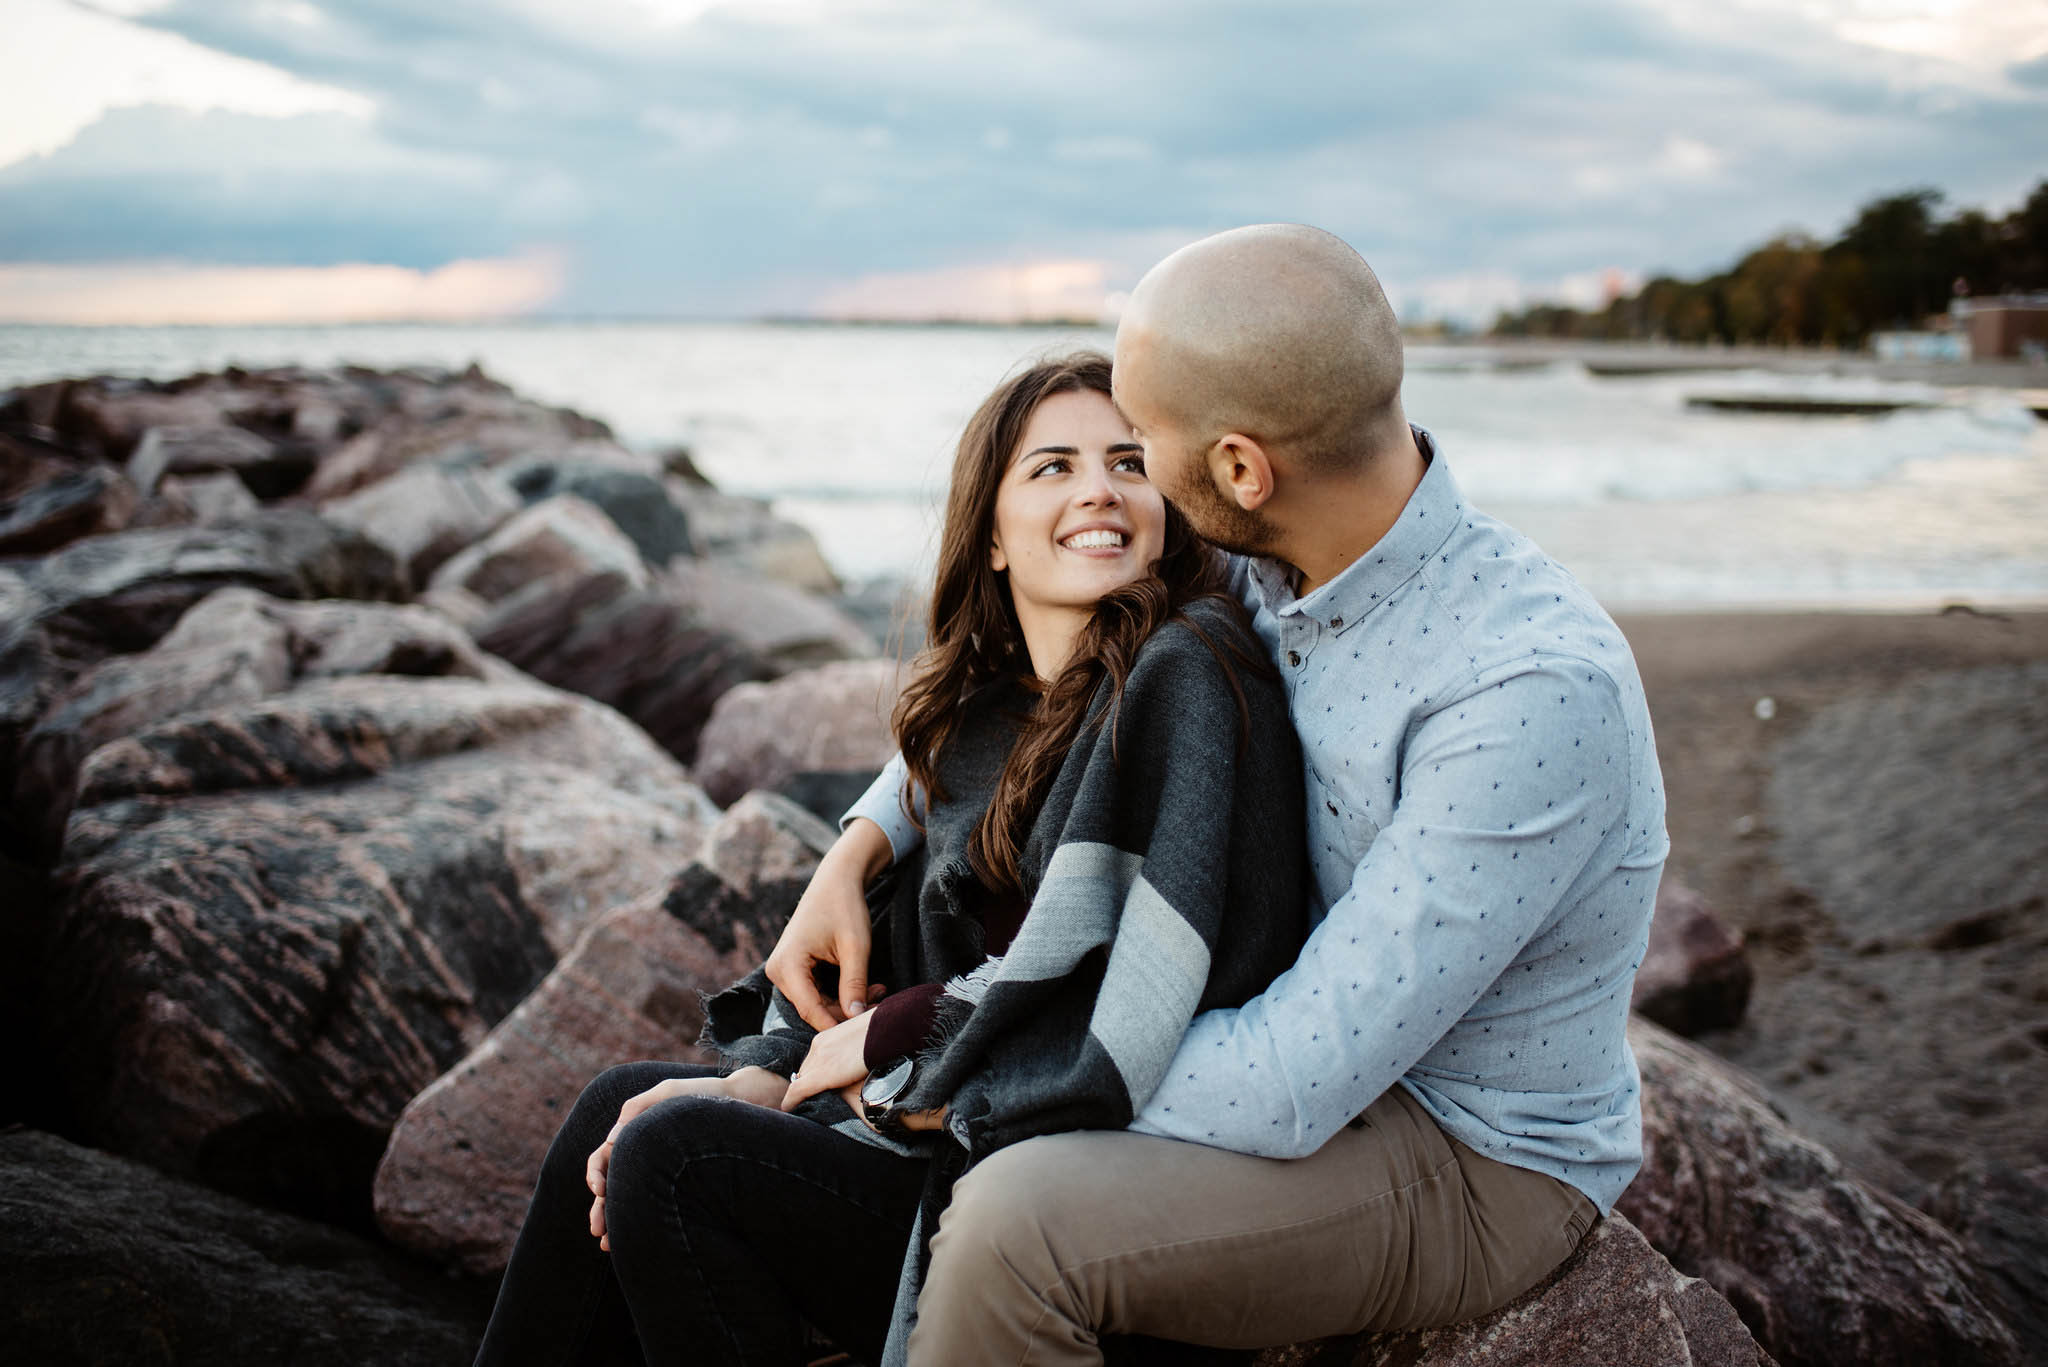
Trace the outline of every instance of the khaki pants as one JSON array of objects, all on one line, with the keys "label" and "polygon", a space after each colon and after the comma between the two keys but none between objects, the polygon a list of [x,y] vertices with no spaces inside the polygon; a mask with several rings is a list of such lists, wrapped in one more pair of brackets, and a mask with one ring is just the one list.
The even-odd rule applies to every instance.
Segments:
[{"label": "khaki pants", "polygon": [[1572,1252],[1598,1213],[1589,1199],[1558,1179],[1488,1159],[1445,1135],[1409,1093],[1398,1085],[1310,1157],[1277,1161],[1125,1132],[1079,1132],[1031,1140],[992,1155],[961,1180],[941,1221],[909,1351],[912,1366],[1100,1364],[1099,1334],[1143,1334],[1229,1348],[1254,1348],[1354,1332],[1452,1323],[1490,1311],[1534,1284]]}]

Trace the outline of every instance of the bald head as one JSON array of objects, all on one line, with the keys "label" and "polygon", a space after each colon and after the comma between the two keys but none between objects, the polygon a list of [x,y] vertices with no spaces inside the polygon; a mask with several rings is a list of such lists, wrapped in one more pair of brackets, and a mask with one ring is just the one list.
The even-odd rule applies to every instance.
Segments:
[{"label": "bald head", "polygon": [[1158,263],[1139,283],[1120,321],[1115,367],[1119,400],[1162,415],[1202,444],[1234,432],[1251,438],[1303,474],[1332,473],[1366,462],[1382,445],[1407,439],[1400,401],[1403,366],[1399,327],[1375,276],[1359,254],[1334,235],[1307,226],[1276,224],[1235,229],[1195,242]]}]

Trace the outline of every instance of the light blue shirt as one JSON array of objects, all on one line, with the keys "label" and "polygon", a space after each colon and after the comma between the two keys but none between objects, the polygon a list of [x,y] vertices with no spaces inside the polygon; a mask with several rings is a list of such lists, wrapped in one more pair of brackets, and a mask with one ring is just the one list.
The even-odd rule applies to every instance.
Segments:
[{"label": "light blue shirt", "polygon": [[[1250,1003],[1197,1016],[1162,1084],[1132,1124],[1133,1130],[1278,1158],[1308,1155],[1395,1083],[1406,1087],[1451,1135],[1489,1157],[1560,1177],[1608,1211],[1641,1164],[1640,1082],[1624,1029],[1666,851],[1663,793],[1647,706],[1631,652],[1612,621],[1570,574],[1526,538],[1467,504],[1428,433],[1417,431],[1429,468],[1395,524],[1374,548],[1306,598],[1294,595],[1286,567],[1260,558],[1235,562],[1243,598],[1286,683],[1304,758],[1316,925],[1296,963]],[[905,772],[897,760],[849,813],[879,823],[900,858],[918,838],[901,805]]]}]

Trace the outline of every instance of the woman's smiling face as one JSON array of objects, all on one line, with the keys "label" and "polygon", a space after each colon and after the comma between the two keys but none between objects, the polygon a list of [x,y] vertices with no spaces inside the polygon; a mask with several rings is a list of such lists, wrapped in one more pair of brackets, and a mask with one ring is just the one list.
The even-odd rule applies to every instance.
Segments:
[{"label": "woman's smiling face", "polygon": [[1076,390],[1048,396],[1034,411],[1002,477],[996,497],[990,566],[1007,574],[1009,591],[1027,642],[1034,639],[1065,617],[1075,631],[1106,593],[1144,577],[1163,552],[1165,513],[1162,497],[1146,476],[1142,449],[1108,398],[1094,390]]}]

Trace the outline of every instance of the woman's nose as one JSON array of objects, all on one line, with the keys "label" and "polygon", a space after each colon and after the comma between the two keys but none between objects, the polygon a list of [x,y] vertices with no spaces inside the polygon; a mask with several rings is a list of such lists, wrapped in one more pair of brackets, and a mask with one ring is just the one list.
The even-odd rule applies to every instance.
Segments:
[{"label": "woman's nose", "polygon": [[1106,469],[1097,468],[1091,471],[1077,491],[1077,502],[1083,506],[1102,507],[1113,507],[1120,504],[1121,498]]}]

